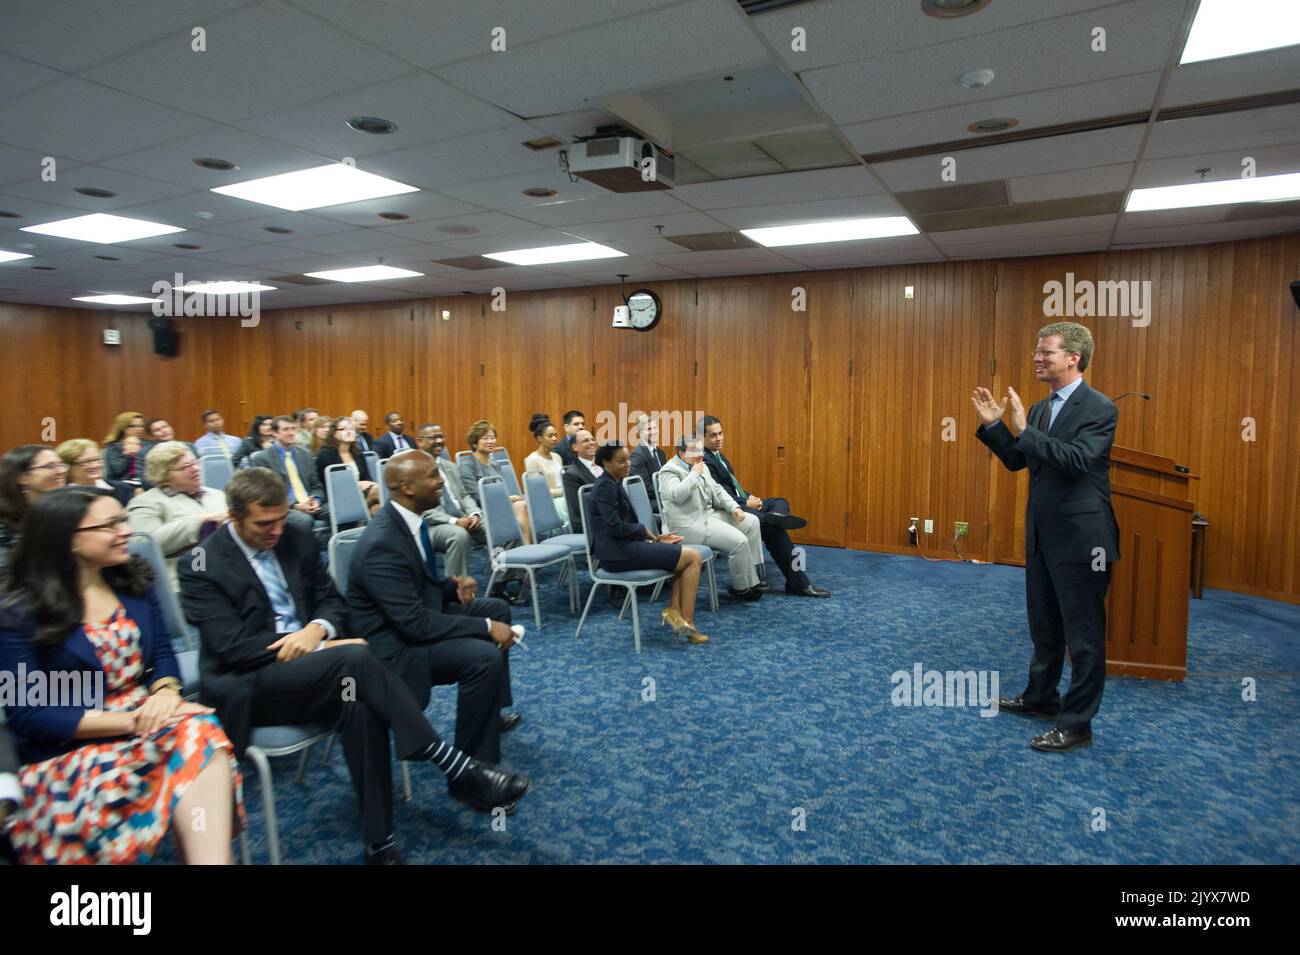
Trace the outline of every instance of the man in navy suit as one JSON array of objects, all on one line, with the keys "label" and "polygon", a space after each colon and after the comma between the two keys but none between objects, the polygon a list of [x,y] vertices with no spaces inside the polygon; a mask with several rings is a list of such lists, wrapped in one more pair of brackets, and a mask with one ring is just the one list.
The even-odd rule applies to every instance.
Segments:
[{"label": "man in navy suit", "polygon": [[443,482],[434,456],[415,449],[392,456],[384,473],[391,500],[371,518],[353,552],[347,600],[355,632],[369,642],[373,650],[402,676],[418,701],[427,700],[432,685],[459,684],[455,745],[477,759],[494,765],[500,758],[499,736],[521,722],[518,712],[504,718],[500,712],[512,702],[507,650],[514,644],[509,605],[500,599],[475,597],[477,582],[471,577],[443,578],[428,526],[420,516],[440,504]]},{"label": "man in navy suit", "polygon": [[[999,403],[986,388],[976,388],[971,398],[982,423],[975,435],[1012,471],[1028,468],[1030,477],[1025,524],[1026,591],[1029,629],[1034,648],[1027,689],[1018,697],[999,700],[999,707],[1014,713],[1055,720],[1054,728],[1031,739],[1030,745],[1041,751],[1058,752],[1092,744],[1090,721],[1097,713],[1104,688],[1106,623],[1105,600],[1111,576],[1111,562],[1119,558],[1118,530],[1109,495],[1109,458],[1118,418],[1115,403],[1086,384],[1081,373],[1088,367],[1095,347],[1091,333],[1082,325],[1062,321],[1040,328],[1034,359],[1036,378],[1052,390],[1027,412],[1013,388]],[[1058,688],[1067,647],[1073,668],[1070,688],[1062,701]],[[1009,403],[1011,412],[1009,425],[1002,420]]]},{"label": "man in navy suit", "polygon": [[401,451],[415,449],[417,443],[404,433],[404,422],[399,412],[389,412],[384,418],[389,430],[374,440],[373,449],[381,459],[386,459]]},{"label": "man in navy suit", "polygon": [[298,425],[292,416],[281,415],[273,418],[272,431],[275,441],[272,445],[251,455],[248,460],[248,466],[268,468],[280,476],[287,484],[290,509],[288,521],[305,529],[314,530],[321,536],[328,535],[329,511],[319,473],[309,450],[297,442]]}]

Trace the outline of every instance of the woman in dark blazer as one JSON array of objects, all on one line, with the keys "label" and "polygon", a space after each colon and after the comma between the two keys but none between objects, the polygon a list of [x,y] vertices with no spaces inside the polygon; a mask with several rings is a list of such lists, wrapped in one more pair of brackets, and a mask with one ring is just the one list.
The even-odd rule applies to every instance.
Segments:
[{"label": "woman in dark blazer", "polygon": [[701,570],[701,560],[698,551],[681,547],[682,536],[669,533],[656,536],[636,520],[634,508],[622,485],[630,470],[630,454],[626,447],[608,444],[597,449],[594,462],[605,471],[596,481],[590,493],[591,534],[594,557],[600,561],[601,569],[616,572],[639,570],[655,570],[675,573],[670,604],[661,614],[661,624],[671,625],[676,635],[684,635],[693,643],[703,643],[709,639],[694,627],[694,609]]},{"label": "woman in dark blazer", "polygon": [[265,415],[257,415],[253,420],[249,434],[232,456],[231,463],[233,468],[245,467],[249,466],[249,458],[254,454],[270,446],[274,441],[272,430],[273,416]]},{"label": "woman in dark blazer", "polygon": [[[128,863],[150,861],[168,830],[175,834],[186,863],[231,864],[230,840],[240,781],[229,741],[211,709],[182,700],[179,671],[146,562],[129,554],[130,530],[122,507],[112,496],[76,486],[44,495],[28,513],[0,600],[0,671],[26,674],[25,691],[5,710],[20,753],[23,804],[9,836],[21,860],[27,863]],[[36,697],[32,686],[44,683],[45,694]],[[200,812],[205,826],[190,825]]]},{"label": "woman in dark blazer", "polygon": [[329,487],[325,477],[326,468],[338,464],[347,464],[357,482],[372,514],[379,506],[378,486],[370,472],[368,461],[356,442],[355,425],[350,417],[345,416],[335,419],[330,426],[330,431],[315,458],[315,462],[321,484],[328,499]]},{"label": "woman in dark blazer", "polygon": [[140,413],[127,411],[116,416],[102,451],[105,475],[108,481],[128,481],[137,482],[142,486],[148,487],[144,477],[144,461],[152,445],[145,432],[145,419]]}]

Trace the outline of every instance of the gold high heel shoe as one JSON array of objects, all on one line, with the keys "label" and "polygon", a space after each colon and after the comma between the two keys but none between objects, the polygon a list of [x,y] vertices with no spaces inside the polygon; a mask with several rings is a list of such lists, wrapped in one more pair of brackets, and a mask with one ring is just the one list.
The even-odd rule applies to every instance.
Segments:
[{"label": "gold high heel shoe", "polygon": [[671,626],[676,636],[684,636],[691,644],[699,644],[708,642],[709,638],[695,629],[695,627],[685,621],[678,612],[670,608],[665,608],[661,613],[661,625],[667,625]]}]

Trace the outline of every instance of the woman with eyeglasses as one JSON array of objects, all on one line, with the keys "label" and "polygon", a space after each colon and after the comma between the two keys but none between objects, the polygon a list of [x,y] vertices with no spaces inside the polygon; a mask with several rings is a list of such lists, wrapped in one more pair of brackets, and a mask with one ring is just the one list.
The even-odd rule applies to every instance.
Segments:
[{"label": "woman with eyeglasses", "polygon": [[174,833],[185,863],[231,864],[231,837],[237,814],[242,823],[241,782],[229,741],[212,709],[182,700],[179,670],[152,586],[154,578],[147,563],[128,552],[131,529],[121,506],[113,497],[78,486],[46,494],[31,507],[0,598],[0,671],[44,675],[56,701],[19,699],[5,711],[19,750],[22,805],[8,832],[20,861],[29,864],[139,863],[153,860],[167,831]]},{"label": "woman with eyeglasses", "polygon": [[55,448],[56,455],[68,466],[66,482],[68,486],[82,486],[111,491],[125,507],[131,497],[141,489],[123,482],[111,483],[105,480],[102,454],[99,444],[91,439],[77,438],[63,442]]},{"label": "woman with eyeglasses", "polygon": [[19,446],[6,453],[0,461],[0,571],[5,568],[11,551],[16,547],[21,534],[22,523],[28,510],[46,493],[65,486],[68,467],[53,450],[42,445],[29,444]]},{"label": "woman with eyeglasses", "polygon": [[174,593],[179,593],[176,562],[189,556],[192,550],[210,533],[226,521],[228,508],[223,491],[203,486],[199,461],[185,443],[172,441],[155,445],[148,453],[145,464],[147,478],[153,487],[132,499],[127,510],[134,529],[148,534],[154,539],[167,562],[168,582]]},{"label": "woman with eyeglasses", "polygon": [[141,413],[128,411],[117,415],[106,438],[103,453],[107,480],[122,481],[144,482],[144,459],[151,445],[145,431],[145,419]]},{"label": "woman with eyeglasses", "polygon": [[316,454],[315,461],[322,487],[329,493],[329,486],[325,478],[326,469],[331,465],[346,464],[357,481],[369,510],[373,513],[379,506],[379,495],[378,486],[370,472],[368,461],[358,446],[356,429],[352,418],[347,415],[333,419],[325,418],[326,436]]},{"label": "woman with eyeglasses", "polygon": [[245,467],[249,465],[248,459],[254,454],[274,444],[273,427],[273,416],[267,415],[256,415],[253,420],[249,434],[232,456],[231,463],[233,468]]},{"label": "woman with eyeglasses", "polygon": [[669,606],[661,613],[661,624],[671,626],[675,634],[684,637],[694,644],[707,642],[709,638],[694,627],[694,610],[702,566],[699,552],[681,545],[683,537],[670,533],[656,535],[637,521],[634,508],[622,484],[630,471],[630,454],[626,446],[607,444],[597,449],[594,462],[604,471],[592,487],[589,506],[592,550],[602,569],[614,572],[651,569],[675,574]]}]

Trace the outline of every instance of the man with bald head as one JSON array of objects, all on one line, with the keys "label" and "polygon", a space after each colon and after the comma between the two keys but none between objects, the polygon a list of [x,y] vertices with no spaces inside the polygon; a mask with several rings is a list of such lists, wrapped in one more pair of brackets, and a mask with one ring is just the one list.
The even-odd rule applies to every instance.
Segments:
[{"label": "man with bald head", "polygon": [[365,452],[373,450],[374,438],[369,431],[370,421],[369,415],[364,410],[354,410],[350,416],[353,420],[356,434],[356,443],[361,451]]},{"label": "man with bald head", "polygon": [[[390,457],[384,471],[390,501],[372,517],[351,556],[347,600],[354,632],[368,641],[373,651],[399,673],[418,699],[426,702],[432,685],[459,684],[455,741],[458,748],[477,759],[494,765],[500,761],[499,735],[517,726],[523,718],[517,713],[503,717],[502,709],[512,704],[508,652],[514,641],[509,604],[494,598],[475,598],[477,583],[472,577],[444,577],[428,526],[420,516],[440,503],[444,483],[434,457],[422,450],[409,450]],[[475,805],[470,796],[453,790],[451,795]]]}]

